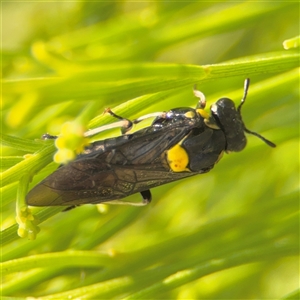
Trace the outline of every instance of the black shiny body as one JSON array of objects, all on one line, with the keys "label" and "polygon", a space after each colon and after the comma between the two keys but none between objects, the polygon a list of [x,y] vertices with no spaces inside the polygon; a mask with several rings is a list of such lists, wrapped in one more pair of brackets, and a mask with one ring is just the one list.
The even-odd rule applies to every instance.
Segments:
[{"label": "black shiny body", "polygon": [[[77,205],[88,203],[99,203],[123,198],[134,193],[141,192],[160,185],[194,175],[207,172],[214,166],[220,154],[225,149],[225,137],[221,130],[213,130],[205,125],[201,116],[196,122],[176,121],[172,119],[168,122],[143,129],[132,134],[127,134],[119,137],[96,142],[92,144],[80,155],[75,160],[64,166],[60,167],[30,191],[27,197],[27,203],[34,206]],[[165,157],[164,152],[186,137],[183,144],[191,159],[190,166],[191,172],[172,172],[168,167]]]},{"label": "black shiny body", "polygon": [[[31,190],[26,197],[27,204],[34,206],[75,206],[83,204],[95,204],[105,202],[113,202],[128,196],[140,192],[144,200],[143,204],[148,204],[151,200],[150,188],[158,186],[181,179],[210,171],[219,160],[223,152],[238,151],[242,150],[246,144],[246,139],[244,131],[257,135],[273,148],[275,145],[257,134],[246,129],[241,117],[240,109],[245,99],[249,81],[242,102],[237,111],[232,100],[225,98],[220,99],[211,108],[211,114],[210,118],[204,117],[201,111],[205,104],[197,105],[198,109],[186,108],[179,108],[171,110],[156,118],[150,126],[133,133],[128,133],[118,137],[94,142],[72,162],[60,167]],[[168,151],[177,145],[181,148],[188,158],[187,168],[180,172],[172,170],[167,158]]]}]

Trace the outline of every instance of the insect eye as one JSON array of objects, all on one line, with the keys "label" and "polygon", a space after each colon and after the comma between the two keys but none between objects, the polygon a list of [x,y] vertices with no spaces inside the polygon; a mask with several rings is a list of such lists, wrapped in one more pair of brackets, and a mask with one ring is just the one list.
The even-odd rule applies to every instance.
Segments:
[{"label": "insect eye", "polygon": [[247,78],[244,83],[244,92],[243,97],[240,104],[236,110],[235,105],[231,99],[225,98],[219,99],[211,108],[212,116],[217,124],[221,129],[224,133],[227,143],[226,147],[226,151],[241,151],[246,145],[246,138],[244,132],[254,135],[259,138],[271,147],[276,147],[276,145],[259,134],[250,130],[246,128],[242,119],[241,110],[242,107],[245,102],[250,84],[250,80]]},{"label": "insect eye", "polygon": [[246,138],[244,132],[244,125],[240,115],[238,111],[236,110],[234,102],[230,99],[226,98],[220,98],[216,103],[212,105],[211,110],[212,115],[217,124],[221,129],[224,133],[226,140],[227,145],[226,146],[226,151],[236,151],[234,152],[241,151],[246,145]]}]

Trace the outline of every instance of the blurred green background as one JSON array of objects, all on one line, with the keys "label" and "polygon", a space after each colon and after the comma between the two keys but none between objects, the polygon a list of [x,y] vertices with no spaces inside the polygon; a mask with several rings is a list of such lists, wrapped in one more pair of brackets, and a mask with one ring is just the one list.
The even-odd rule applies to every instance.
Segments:
[{"label": "blurred green background", "polygon": [[[2,232],[2,294],[5,299],[32,297],[40,299],[235,299],[299,299],[299,51],[297,38],[283,44],[287,40],[299,35],[299,2],[228,1],[216,2],[163,1],[55,2],[2,2],[2,186],[1,190]],[[183,106],[196,106],[192,90],[194,83],[206,95],[209,106],[222,96],[229,96],[238,104],[243,93],[243,80],[251,77],[248,99],[243,109],[244,120],[248,128],[263,135],[278,145],[274,150],[255,137],[249,136],[247,148],[243,152],[226,155],[211,172],[153,189],[153,202],[146,207],[102,206],[86,205],[61,214],[60,208],[32,208],[41,229],[35,240],[18,237],[15,217],[23,206],[29,176],[34,175],[29,189],[58,167],[52,160],[54,149],[51,143],[38,140],[43,133],[59,134],[63,123],[75,119],[89,129],[114,121],[111,116],[101,114],[109,106],[114,112],[131,119],[147,113]],[[127,200],[136,201],[141,195],[132,195]]]}]

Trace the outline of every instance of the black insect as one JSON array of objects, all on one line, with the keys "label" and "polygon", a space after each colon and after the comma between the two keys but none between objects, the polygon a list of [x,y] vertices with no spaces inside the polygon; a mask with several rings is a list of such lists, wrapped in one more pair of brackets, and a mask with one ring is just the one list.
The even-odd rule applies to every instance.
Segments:
[{"label": "black insect", "polygon": [[[241,151],[246,145],[245,132],[255,135],[272,147],[276,145],[260,135],[247,129],[242,121],[241,110],[246,98],[250,80],[245,79],[244,95],[238,108],[236,109],[233,101],[227,98],[222,98],[210,107],[211,113],[210,117],[204,110],[205,104],[205,97],[201,92],[194,89],[194,93],[199,99],[196,109],[188,108],[178,108],[165,112],[151,114],[143,116],[131,122],[116,115],[110,111],[111,114],[121,120],[110,125],[97,128],[87,132],[85,136],[90,136],[107,129],[121,126],[123,134],[119,137],[96,141],[89,146],[73,161],[61,167],[37,185],[28,193],[26,200],[29,205],[36,206],[75,206],[83,204],[94,204],[101,203],[143,205],[148,204],[151,200],[150,188],[195,175],[210,171],[219,160],[224,152]],[[149,117],[155,117],[152,125],[131,134],[129,132],[133,123],[137,123]],[[142,195],[144,201],[137,203],[127,202],[118,200],[138,192]]]}]

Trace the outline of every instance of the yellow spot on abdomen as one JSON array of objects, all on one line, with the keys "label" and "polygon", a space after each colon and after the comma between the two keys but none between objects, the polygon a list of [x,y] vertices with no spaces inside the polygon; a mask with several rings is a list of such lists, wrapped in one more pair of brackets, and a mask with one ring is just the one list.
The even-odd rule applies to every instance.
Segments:
[{"label": "yellow spot on abdomen", "polygon": [[183,147],[182,148],[180,144],[177,144],[168,151],[167,152],[167,158],[170,169],[175,172],[190,171],[187,167],[187,166],[189,162],[189,158],[187,153]]}]

